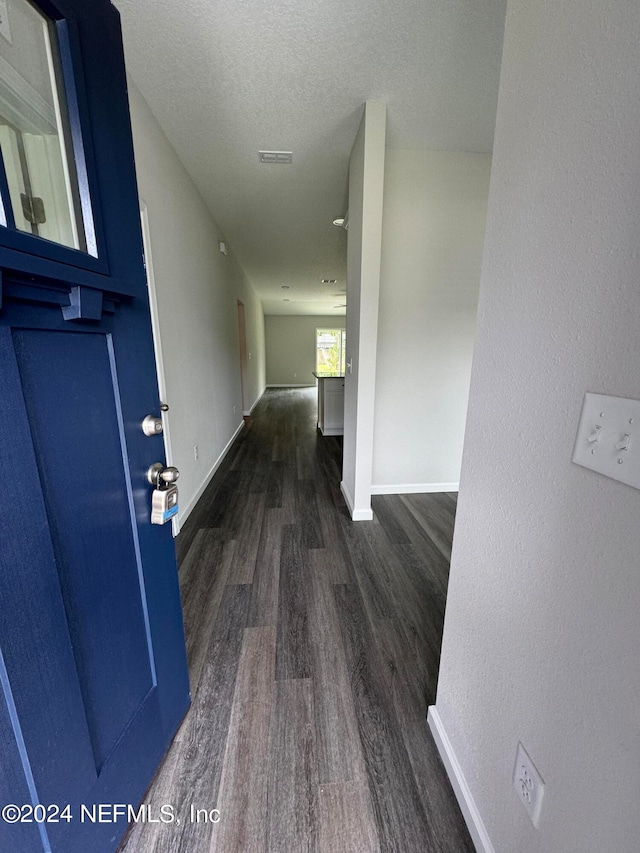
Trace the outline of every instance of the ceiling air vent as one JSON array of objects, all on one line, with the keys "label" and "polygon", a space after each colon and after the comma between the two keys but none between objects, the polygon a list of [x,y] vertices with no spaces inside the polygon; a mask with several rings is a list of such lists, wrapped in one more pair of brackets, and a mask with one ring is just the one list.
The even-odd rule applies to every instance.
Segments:
[{"label": "ceiling air vent", "polygon": [[259,151],[259,159],[261,163],[270,164],[292,164],[292,152],[288,151]]}]

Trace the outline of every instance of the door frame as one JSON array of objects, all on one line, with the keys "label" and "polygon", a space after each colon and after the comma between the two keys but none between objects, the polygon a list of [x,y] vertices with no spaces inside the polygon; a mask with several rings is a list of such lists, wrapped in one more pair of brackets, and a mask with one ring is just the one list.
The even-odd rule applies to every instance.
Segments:
[{"label": "door frame", "polygon": [[[155,360],[160,399],[163,403],[168,404],[164,356],[160,322],[160,315],[157,298],[157,290],[153,264],[151,233],[149,218],[148,207],[144,199],[140,198],[140,212],[147,284],[150,307],[152,331],[154,346]],[[163,438],[167,465],[175,465],[172,446],[170,409],[161,412],[163,427]],[[177,514],[172,520],[172,531],[174,538],[180,533],[181,525]]]}]

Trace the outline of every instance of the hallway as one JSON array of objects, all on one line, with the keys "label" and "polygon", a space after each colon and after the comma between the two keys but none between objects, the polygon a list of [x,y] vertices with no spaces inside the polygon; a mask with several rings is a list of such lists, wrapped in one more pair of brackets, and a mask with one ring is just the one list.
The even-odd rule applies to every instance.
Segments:
[{"label": "hallway", "polygon": [[[427,706],[434,702],[456,497],[442,494],[374,497],[375,521],[351,523],[339,490],[341,439],[321,437],[316,429],[316,390],[268,389],[177,539],[181,586],[193,704],[145,800],[157,816],[161,805],[172,804],[177,823],[139,823],[121,846],[121,853],[302,853],[474,853],[472,844],[426,724]],[[218,823],[191,821],[190,807],[221,813]]]}]

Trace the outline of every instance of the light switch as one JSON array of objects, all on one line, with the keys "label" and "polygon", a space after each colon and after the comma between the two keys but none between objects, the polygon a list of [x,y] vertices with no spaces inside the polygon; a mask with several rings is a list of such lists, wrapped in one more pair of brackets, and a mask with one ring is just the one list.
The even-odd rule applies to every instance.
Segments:
[{"label": "light switch", "polygon": [[573,462],[623,483],[640,489],[640,401],[590,393],[586,393],[584,400],[573,457]]}]

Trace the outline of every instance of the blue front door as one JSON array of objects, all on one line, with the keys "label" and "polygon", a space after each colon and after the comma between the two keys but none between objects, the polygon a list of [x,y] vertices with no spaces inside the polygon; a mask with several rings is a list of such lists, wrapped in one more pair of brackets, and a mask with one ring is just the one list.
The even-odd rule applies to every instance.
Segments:
[{"label": "blue front door", "polygon": [[0,518],[0,809],[0,850],[12,853],[114,851],[130,817],[119,808],[96,810],[96,804],[138,805],[190,701],[175,556],[169,526],[150,525],[151,489],[145,474],[152,462],[163,461],[162,437],[145,435],[140,427],[145,416],[159,411],[118,13],[107,0],[9,0],[7,28],[0,27]]}]

